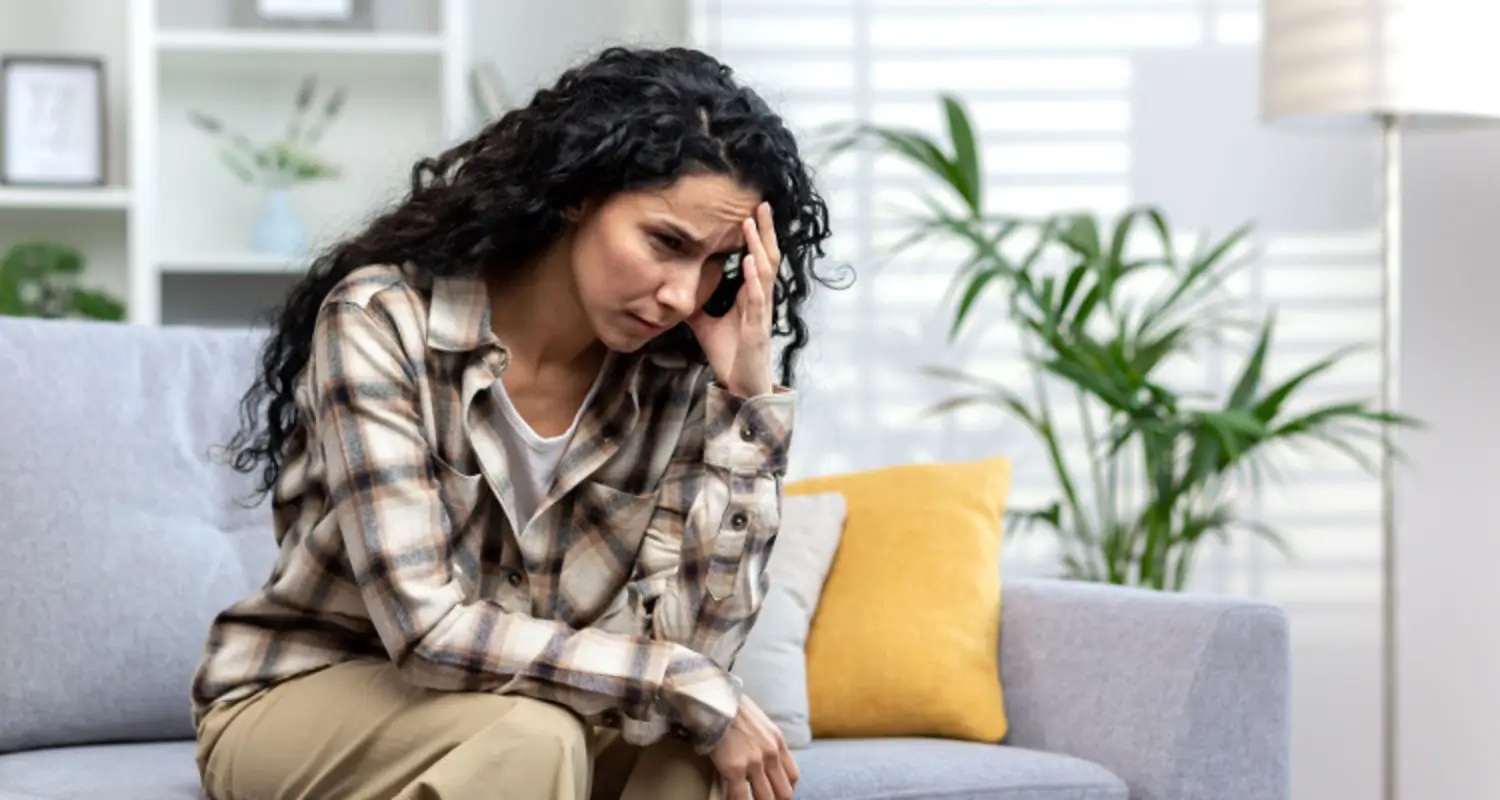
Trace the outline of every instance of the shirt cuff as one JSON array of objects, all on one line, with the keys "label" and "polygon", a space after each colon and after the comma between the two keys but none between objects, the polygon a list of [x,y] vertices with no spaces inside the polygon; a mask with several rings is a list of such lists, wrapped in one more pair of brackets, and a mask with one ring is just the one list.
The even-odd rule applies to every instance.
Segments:
[{"label": "shirt cuff", "polygon": [[729,729],[738,713],[742,695],[741,683],[709,659],[692,651],[685,651],[668,669],[662,688],[664,697],[674,709],[677,722],[672,729],[672,734],[690,742],[698,754],[707,755],[719,744]]},{"label": "shirt cuff", "polygon": [[772,392],[750,398],[740,398],[711,382],[707,387],[704,460],[709,465],[737,472],[746,471],[784,475],[796,416],[796,392],[784,387],[776,387]]}]

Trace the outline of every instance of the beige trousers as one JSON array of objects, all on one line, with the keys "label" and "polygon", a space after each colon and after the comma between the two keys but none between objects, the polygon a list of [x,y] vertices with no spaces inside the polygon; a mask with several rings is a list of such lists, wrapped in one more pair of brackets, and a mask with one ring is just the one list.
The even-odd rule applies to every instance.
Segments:
[{"label": "beige trousers", "polygon": [[566,708],[525,697],[426,690],[407,684],[386,661],[358,661],[327,668],[289,681],[241,701],[215,707],[204,718],[198,732],[198,765],[208,795],[215,800],[566,800],[617,798],[624,800],[717,800],[723,795],[712,763],[675,738],[644,748],[627,745],[613,732],[591,727]]}]

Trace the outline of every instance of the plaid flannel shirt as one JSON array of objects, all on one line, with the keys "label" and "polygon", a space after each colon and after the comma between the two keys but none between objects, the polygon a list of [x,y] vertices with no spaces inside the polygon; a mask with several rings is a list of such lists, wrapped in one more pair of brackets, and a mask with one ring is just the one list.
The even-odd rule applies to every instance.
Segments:
[{"label": "plaid flannel shirt", "polygon": [[630,743],[647,744],[673,732],[706,754],[721,737],[737,711],[741,689],[728,670],[760,609],[767,586],[765,567],[779,525],[783,479],[794,416],[794,393],[783,388],[742,401],[719,388],[706,365],[646,352],[609,360],[597,396],[582,416],[535,517],[518,532],[506,516],[511,490],[498,427],[505,424],[490,389],[507,365],[507,349],[491,332],[487,295],[479,278],[426,278],[407,268],[377,265],[359,269],[333,289],[318,313],[310,363],[295,391],[303,425],[274,492],[273,513],[280,556],[263,587],[215,617],[191,691],[195,721],[214,703],[232,700],[307,671],[356,657],[387,657],[416,685],[442,690],[518,693],[566,705],[591,724],[619,729]]}]

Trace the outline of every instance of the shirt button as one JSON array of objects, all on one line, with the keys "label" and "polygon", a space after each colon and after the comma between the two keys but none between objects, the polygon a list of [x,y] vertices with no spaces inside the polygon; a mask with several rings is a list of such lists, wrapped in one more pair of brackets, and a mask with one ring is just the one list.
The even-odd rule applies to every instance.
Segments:
[{"label": "shirt button", "polygon": [[748,522],[748,516],[742,511],[736,511],[731,517],[730,523],[733,529],[738,530],[743,530],[746,526]]},{"label": "shirt button", "polygon": [[522,582],[522,576],[520,572],[516,570],[509,570],[506,578],[508,583],[514,587],[519,587]]}]

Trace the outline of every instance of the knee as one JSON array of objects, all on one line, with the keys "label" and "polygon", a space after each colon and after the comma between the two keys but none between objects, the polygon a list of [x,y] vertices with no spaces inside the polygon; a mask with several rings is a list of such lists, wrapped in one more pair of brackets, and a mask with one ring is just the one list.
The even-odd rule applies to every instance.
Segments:
[{"label": "knee", "polygon": [[718,773],[709,758],[698,754],[686,743],[674,741],[663,741],[644,749],[632,775],[632,783],[650,791],[649,796],[707,799],[718,797]]},{"label": "knee", "polygon": [[588,730],[582,719],[568,709],[548,702],[526,698],[506,698],[515,704],[498,716],[482,735],[507,749],[518,749],[540,762],[577,765],[586,765],[588,761],[589,739]]},{"label": "knee", "polygon": [[506,715],[513,729],[533,737],[557,742],[572,747],[586,747],[588,736],[586,725],[579,716],[567,708],[548,702],[526,698],[518,698],[518,706]]}]

